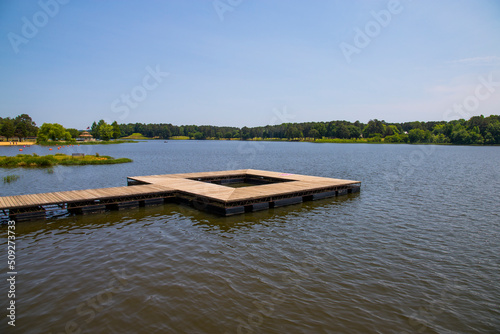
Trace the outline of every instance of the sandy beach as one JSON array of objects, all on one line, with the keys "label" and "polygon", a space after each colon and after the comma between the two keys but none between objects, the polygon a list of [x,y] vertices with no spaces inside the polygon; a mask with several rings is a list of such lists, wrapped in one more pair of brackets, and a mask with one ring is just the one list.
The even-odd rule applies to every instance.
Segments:
[{"label": "sandy beach", "polygon": [[34,145],[37,143],[35,142],[11,142],[5,141],[7,142],[0,142],[0,146],[21,146],[30,145]]}]

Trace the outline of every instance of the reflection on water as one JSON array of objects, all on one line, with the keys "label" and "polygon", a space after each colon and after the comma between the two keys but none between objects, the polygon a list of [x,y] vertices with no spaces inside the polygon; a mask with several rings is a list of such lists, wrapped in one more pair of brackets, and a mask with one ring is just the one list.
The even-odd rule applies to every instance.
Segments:
[{"label": "reflection on water", "polygon": [[[71,216],[16,224],[18,272],[16,302],[18,316],[14,332],[2,321],[1,332],[40,333],[261,333],[387,332],[406,333],[496,332],[500,327],[499,245],[500,221],[498,206],[500,154],[497,147],[437,147],[431,151],[424,151],[417,145],[315,145],[304,143],[267,143],[251,157],[241,154],[240,142],[171,142],[167,144],[148,143],[92,147],[99,153],[133,158],[135,163],[124,166],[91,166],[69,169],[58,177],[40,170],[20,170],[21,180],[1,187],[2,194],[24,193],[125,185],[125,176],[226,169],[229,163],[236,168],[253,168],[358,180],[363,181],[361,193],[229,217],[211,215],[189,207],[173,204],[83,216]],[[2,249],[6,249],[6,227],[0,228]],[[423,159],[413,161],[416,152],[424,152]],[[0,307],[6,307],[7,298],[0,298]],[[4,260],[2,270],[8,271]]]}]

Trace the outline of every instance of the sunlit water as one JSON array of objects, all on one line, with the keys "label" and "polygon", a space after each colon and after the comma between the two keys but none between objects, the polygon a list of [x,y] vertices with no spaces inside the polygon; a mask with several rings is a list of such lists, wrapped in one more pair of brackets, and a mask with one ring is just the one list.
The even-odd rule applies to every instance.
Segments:
[{"label": "sunlit water", "polygon": [[[126,185],[126,176],[250,168],[358,180],[362,181],[361,193],[230,217],[218,217],[176,204],[84,216],[75,216],[17,224],[16,328],[6,325],[7,284],[0,295],[2,314],[1,332],[30,333],[287,333],[500,333],[500,147],[490,147],[283,143],[253,143],[220,141],[156,141],[131,144],[61,148],[62,153],[80,152],[133,158],[134,163],[108,166],[54,167],[52,173],[46,169],[0,169],[0,176],[19,174],[21,179],[9,184],[0,184],[2,196],[8,195]],[[3,278],[7,273],[6,226],[1,226]],[[23,153],[49,154],[47,147],[29,147]],[[0,147],[0,155],[16,155],[19,148]]]}]

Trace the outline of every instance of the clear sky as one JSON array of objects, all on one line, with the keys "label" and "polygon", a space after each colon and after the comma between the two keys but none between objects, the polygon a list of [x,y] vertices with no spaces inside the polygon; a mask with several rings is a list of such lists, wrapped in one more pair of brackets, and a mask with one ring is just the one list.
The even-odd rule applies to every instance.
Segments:
[{"label": "clear sky", "polygon": [[5,0],[0,2],[0,116],[5,117],[28,113],[38,125],[47,122],[82,129],[99,119],[124,123],[160,123],[209,125],[252,126],[290,122],[344,120],[366,122],[374,117],[391,122],[459,119],[477,115],[500,114],[500,2],[496,0],[403,0],[399,1],[303,0],[171,0],[157,1]]}]

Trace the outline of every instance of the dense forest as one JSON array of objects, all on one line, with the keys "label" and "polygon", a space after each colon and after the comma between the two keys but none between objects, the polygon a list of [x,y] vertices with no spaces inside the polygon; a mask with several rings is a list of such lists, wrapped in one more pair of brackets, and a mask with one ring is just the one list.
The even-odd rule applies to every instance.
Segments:
[{"label": "dense forest", "polygon": [[482,145],[500,144],[500,116],[496,115],[485,117],[481,115],[472,117],[468,120],[438,121],[421,122],[389,123],[375,119],[367,123],[343,121],[292,123],[285,123],[278,125],[271,125],[256,127],[245,127],[241,128],[233,127],[204,126],[188,125],[178,126],[170,124],[147,124],[139,123],[119,124],[121,136],[126,136],[136,133],[140,133],[147,137],[167,139],[173,137],[188,137],[194,139],[239,139],[246,140],[257,139],[314,140],[343,139],[347,142],[352,141],[399,143],[446,143],[466,145],[471,144]]},{"label": "dense forest", "polygon": [[14,118],[4,118],[0,117],[0,136],[4,136],[8,139],[14,137],[23,138],[32,137],[36,137],[39,129],[28,114],[22,114]]},{"label": "dense forest", "polygon": [[[205,125],[199,126],[195,125],[149,124],[138,123],[120,124],[116,122],[108,124],[103,120],[93,123],[89,131],[95,138],[104,140],[115,139],[138,133],[150,138],[168,139],[172,138],[177,139],[181,138],[201,140],[205,139],[276,140],[304,140],[324,142],[332,141],[337,142],[373,142],[396,143],[423,143],[473,145],[500,145],[500,115],[485,116],[473,116],[468,120],[462,119],[450,121],[442,121],[391,123],[375,119],[371,120],[367,123],[343,121],[293,123],[255,127],[226,127]],[[24,138],[39,136],[39,141],[56,140],[70,140],[78,137],[82,131],[75,129],[67,129],[56,123],[44,123],[39,129],[28,114],[23,114],[13,118],[0,118],[0,135],[8,139],[14,137]]]}]

